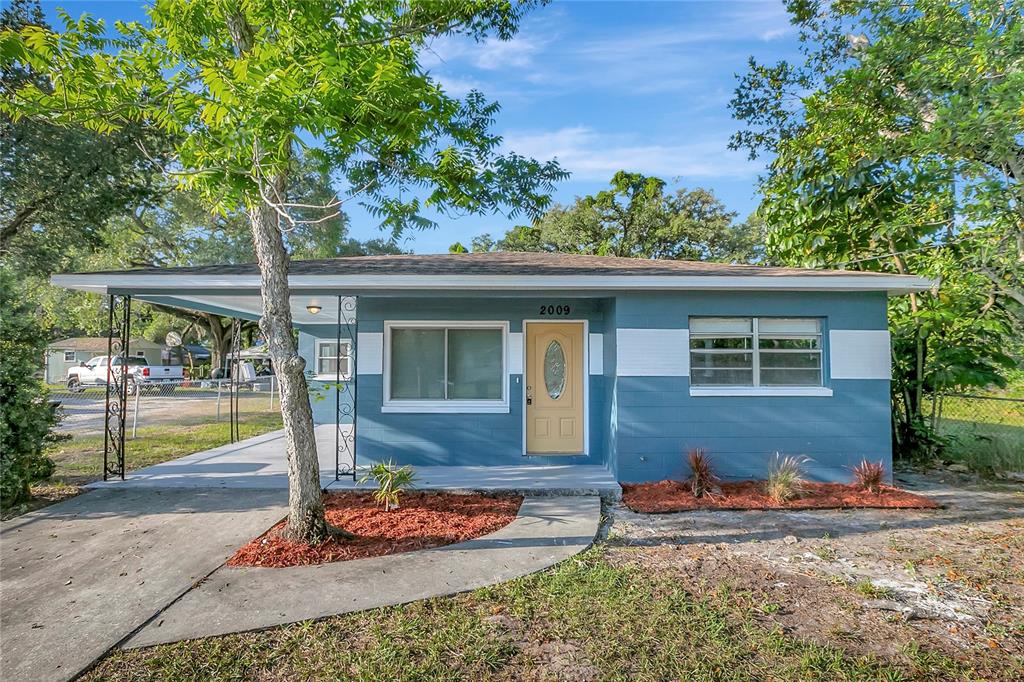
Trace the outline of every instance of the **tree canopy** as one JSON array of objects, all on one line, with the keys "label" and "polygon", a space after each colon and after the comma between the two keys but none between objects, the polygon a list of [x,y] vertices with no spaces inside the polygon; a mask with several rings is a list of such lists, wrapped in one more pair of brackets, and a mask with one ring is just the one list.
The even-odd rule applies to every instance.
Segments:
[{"label": "tree canopy", "polygon": [[580,197],[570,206],[554,206],[530,226],[516,226],[496,241],[488,234],[479,235],[472,240],[471,251],[548,251],[643,258],[710,260],[729,262],[760,262],[763,240],[760,223],[756,218],[738,224],[735,212],[728,211],[711,190],[701,188],[670,191],[665,180],[620,170],[611,180],[611,187],[596,194]]},{"label": "tree canopy", "polygon": [[791,0],[786,4],[799,31],[804,61],[761,64],[752,59],[731,103],[735,116],[747,125],[733,137],[733,147],[774,155],[760,183],[769,257],[786,263],[920,274],[942,281],[937,293],[893,299],[889,307],[894,339],[894,384],[898,448],[911,451],[923,430],[923,395],[942,390],[1003,383],[1003,371],[1014,363],[1005,353],[1015,325],[1020,335],[1024,277],[1024,196],[1021,183],[1024,160],[1024,15],[1018,2],[998,0],[847,0],[827,3],[816,0]]}]

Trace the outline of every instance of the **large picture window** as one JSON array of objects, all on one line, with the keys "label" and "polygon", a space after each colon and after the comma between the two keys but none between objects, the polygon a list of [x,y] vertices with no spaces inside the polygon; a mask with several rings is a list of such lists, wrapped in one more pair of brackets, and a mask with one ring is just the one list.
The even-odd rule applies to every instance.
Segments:
[{"label": "large picture window", "polygon": [[693,387],[819,387],[823,386],[821,320],[816,318],[696,317],[690,319],[690,380]]},{"label": "large picture window", "polygon": [[507,380],[505,367],[507,326],[501,323],[395,323],[386,324],[385,341],[386,349],[384,406],[412,411],[424,411],[434,407],[438,411],[507,411]]}]

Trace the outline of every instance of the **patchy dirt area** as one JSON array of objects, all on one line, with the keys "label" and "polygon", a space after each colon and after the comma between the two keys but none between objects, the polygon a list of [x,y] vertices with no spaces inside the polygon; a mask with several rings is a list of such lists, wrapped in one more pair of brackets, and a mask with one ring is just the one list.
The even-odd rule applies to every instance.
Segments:
[{"label": "patchy dirt area", "polygon": [[403,494],[400,508],[386,512],[370,493],[336,492],[323,495],[327,523],[353,534],[354,538],[332,538],[316,546],[289,540],[282,535],[285,520],[241,548],[226,562],[230,566],[255,566],[275,568],[325,563],[405,552],[461,542],[497,531],[515,520],[523,500],[522,496],[417,492]]},{"label": "patchy dirt area", "polygon": [[993,678],[1018,679],[1014,670],[1024,675],[1024,485],[951,485],[937,477],[909,473],[896,477],[899,486],[924,494],[945,507],[934,510],[865,509],[826,511],[697,511],[656,515],[636,514],[620,504],[610,510],[612,521],[608,538],[614,560],[676,573],[694,594],[726,589],[750,600],[766,627],[776,626],[793,635],[841,647],[853,653],[898,660],[925,646],[993,673]]}]

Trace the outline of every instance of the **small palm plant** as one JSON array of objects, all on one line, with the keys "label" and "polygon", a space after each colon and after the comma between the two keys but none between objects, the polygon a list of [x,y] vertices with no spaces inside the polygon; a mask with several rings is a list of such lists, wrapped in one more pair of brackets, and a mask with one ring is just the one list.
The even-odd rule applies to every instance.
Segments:
[{"label": "small palm plant", "polygon": [[698,498],[712,495],[720,482],[719,478],[714,471],[710,459],[703,448],[694,448],[689,450],[688,459],[691,475],[688,481],[692,494]]},{"label": "small palm plant", "polygon": [[398,467],[390,459],[386,462],[380,462],[372,466],[360,480],[360,484],[372,480],[376,481],[378,488],[373,492],[373,496],[376,501],[384,506],[385,511],[390,511],[399,508],[399,502],[401,494],[412,485],[415,475],[410,465]]},{"label": "small palm plant", "polygon": [[854,478],[854,485],[859,489],[868,491],[874,493],[880,492],[885,478],[885,469],[882,461],[872,462],[866,459],[862,459],[860,463],[852,469]]},{"label": "small palm plant", "polygon": [[801,495],[804,490],[803,466],[810,459],[803,456],[784,456],[777,451],[769,465],[768,478],[766,486],[766,492],[771,499],[778,503],[784,503]]}]

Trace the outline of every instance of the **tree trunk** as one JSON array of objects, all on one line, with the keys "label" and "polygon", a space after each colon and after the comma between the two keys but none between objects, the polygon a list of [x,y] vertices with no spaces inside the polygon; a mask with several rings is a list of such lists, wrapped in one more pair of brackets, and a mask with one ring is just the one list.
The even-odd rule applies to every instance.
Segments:
[{"label": "tree trunk", "polygon": [[[262,317],[259,325],[268,344],[280,388],[280,405],[284,424],[289,480],[289,512],[286,534],[293,540],[317,544],[328,538],[330,531],[325,519],[313,422],[306,378],[304,374],[305,362],[298,354],[293,332],[288,279],[288,257],[278,225],[278,216],[272,207],[260,202],[249,210],[255,255],[261,272]],[[284,194],[284,176],[273,178],[280,195]]]}]

